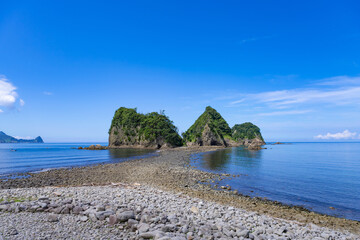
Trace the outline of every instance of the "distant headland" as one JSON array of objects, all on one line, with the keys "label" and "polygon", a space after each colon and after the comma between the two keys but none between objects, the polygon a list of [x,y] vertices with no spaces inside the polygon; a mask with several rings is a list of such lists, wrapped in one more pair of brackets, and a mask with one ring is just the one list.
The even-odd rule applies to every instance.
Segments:
[{"label": "distant headland", "polygon": [[37,138],[33,139],[18,139],[8,135],[1,131],[0,132],[0,143],[44,143],[42,138],[39,135]]},{"label": "distant headland", "polygon": [[164,148],[169,148],[184,146],[220,146],[227,147],[243,145],[247,147],[251,150],[259,150],[265,142],[257,126],[249,122],[238,124],[231,128],[222,116],[213,108],[208,106],[203,113],[188,130],[183,133],[181,138],[176,127],[173,123],[163,112],[158,113],[156,112],[145,114],[138,113],[136,109],[121,107],[115,113],[109,131],[109,148],[126,147],[155,148],[155,149]]}]

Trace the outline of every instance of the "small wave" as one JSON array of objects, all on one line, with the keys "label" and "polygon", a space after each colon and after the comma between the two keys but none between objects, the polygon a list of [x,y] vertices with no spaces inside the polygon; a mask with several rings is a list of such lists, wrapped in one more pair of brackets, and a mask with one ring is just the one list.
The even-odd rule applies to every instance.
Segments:
[{"label": "small wave", "polygon": [[31,173],[35,173],[33,174],[44,172],[50,171],[56,169],[67,169],[71,167],[55,167],[53,168],[47,168],[39,170],[33,171],[29,172]]}]

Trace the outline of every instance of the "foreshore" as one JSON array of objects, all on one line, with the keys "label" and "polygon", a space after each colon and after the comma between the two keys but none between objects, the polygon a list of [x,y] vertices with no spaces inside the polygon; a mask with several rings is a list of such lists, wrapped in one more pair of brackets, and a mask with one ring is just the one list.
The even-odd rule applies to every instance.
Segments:
[{"label": "foreshore", "polygon": [[[236,176],[221,175],[204,172],[191,168],[189,164],[189,159],[192,154],[204,151],[212,151],[218,148],[184,148],[161,150],[158,156],[112,164],[107,164],[67,169],[60,169],[37,173],[26,179],[11,179],[0,182],[0,199],[11,198],[22,199],[22,204],[29,202],[36,202],[40,196],[46,196],[48,202],[62,201],[71,198],[74,206],[87,201],[89,209],[98,205],[106,205],[107,200],[112,207],[113,215],[120,215],[115,212],[121,208],[134,212],[135,227],[130,227],[128,222],[117,223],[110,229],[108,216],[101,220],[80,222],[79,217],[86,214],[60,214],[55,217],[61,220],[53,222],[45,221],[50,213],[43,213],[49,207],[31,214],[28,210],[17,213],[1,211],[0,216],[0,233],[6,239],[27,239],[22,230],[17,229],[18,234],[9,235],[7,229],[11,221],[20,218],[26,221],[35,216],[39,219],[43,219],[42,224],[52,226],[57,226],[64,221],[62,227],[66,226],[65,222],[76,222],[84,228],[98,226],[95,232],[104,231],[107,235],[111,229],[116,229],[117,239],[133,239],[140,238],[144,233],[157,231],[157,236],[184,239],[212,239],[212,237],[225,239],[251,237],[261,239],[277,238],[306,239],[327,239],[331,236],[335,239],[358,239],[360,232],[360,222],[318,214],[298,207],[290,207],[274,202],[243,196],[228,190],[215,190],[209,184],[223,178]],[[158,202],[163,203],[149,210],[151,215],[166,215],[168,220],[163,223],[141,221],[141,217],[146,214],[146,204],[154,204]],[[79,232],[75,239],[87,239],[86,231],[74,230]],[[170,231],[162,231],[168,223],[176,226]],[[136,194],[136,202],[132,201],[126,194]],[[175,214],[177,220],[172,223],[168,217]],[[224,225],[212,227],[218,219]],[[149,228],[146,232],[147,225],[140,232],[141,224],[148,224]],[[202,226],[210,226],[210,230],[200,230]],[[184,220],[188,226],[187,230],[182,229]],[[243,236],[237,229],[244,231],[250,232]],[[53,196],[56,191],[62,192],[59,196]],[[102,238],[94,233],[93,238]],[[280,232],[283,227],[289,230]],[[50,238],[61,238],[61,235]],[[140,219],[136,219],[136,215],[140,215]],[[68,213],[74,213],[72,208]],[[117,205],[116,201],[123,203]],[[189,210],[194,206],[193,211]],[[146,238],[146,234],[141,237]]]}]

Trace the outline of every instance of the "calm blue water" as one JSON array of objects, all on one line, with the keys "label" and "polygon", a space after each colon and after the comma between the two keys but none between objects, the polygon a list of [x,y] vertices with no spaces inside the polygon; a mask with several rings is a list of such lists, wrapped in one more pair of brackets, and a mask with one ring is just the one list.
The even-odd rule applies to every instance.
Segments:
[{"label": "calm blue water", "polygon": [[[112,163],[119,162],[144,156],[151,156],[155,154],[155,151],[142,149],[120,149],[89,151],[91,150],[82,150],[72,149],[72,147],[86,146],[99,143],[87,143],[81,144],[77,143],[75,144],[0,144],[0,176],[16,173],[31,172],[63,167],[70,167],[101,163]],[[102,145],[106,145],[106,143],[102,143]],[[11,151],[12,149],[17,151]]]},{"label": "calm blue water", "polygon": [[[360,143],[293,143],[282,145],[267,145],[267,149],[256,151],[249,151],[242,147],[226,149],[204,154],[194,155],[191,162],[199,169],[219,173],[242,174],[242,176],[229,180],[222,180],[221,185],[228,184],[233,188],[246,195],[263,197],[282,202],[286,204],[302,206],[317,212],[360,221]],[[328,208],[333,206],[335,210]]]}]

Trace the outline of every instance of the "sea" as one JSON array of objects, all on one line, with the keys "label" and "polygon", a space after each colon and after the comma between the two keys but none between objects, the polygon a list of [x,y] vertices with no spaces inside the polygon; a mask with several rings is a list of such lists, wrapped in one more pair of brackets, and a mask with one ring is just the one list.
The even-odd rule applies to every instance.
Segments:
[{"label": "sea", "polygon": [[143,149],[122,149],[100,150],[78,150],[77,147],[87,147],[93,144],[107,145],[107,143],[103,143],[48,143],[40,144],[36,143],[18,144],[20,143],[12,144],[4,143],[0,144],[0,178],[5,178],[15,174],[31,172],[34,173],[59,168],[66,168],[75,167],[105,163],[115,163],[146,157],[150,157],[157,154],[155,150]]},{"label": "sea", "polygon": [[264,149],[257,151],[250,151],[243,147],[236,147],[205,153],[193,155],[191,161],[191,165],[201,170],[218,173],[227,173],[241,176],[221,181],[220,185],[230,185],[233,190],[237,190],[244,195],[264,198],[294,206],[300,206],[312,211],[339,217],[360,221],[360,143],[288,143],[277,145],[266,145]]},{"label": "sea", "polygon": [[[223,179],[218,185],[230,185],[233,190],[238,190],[241,194],[253,197],[259,197],[281,202],[288,205],[301,206],[312,211],[344,218],[360,221],[360,143],[288,143],[277,145],[268,144],[263,147],[267,148],[257,151],[251,151],[241,147],[229,148],[206,153],[194,154],[191,158],[191,165],[203,171],[219,173],[226,173],[240,176],[230,179]],[[108,143],[50,143],[48,144],[0,144],[0,178],[4,179],[16,177],[26,177],[26,174],[18,176],[17,173],[39,172],[57,168],[66,168],[103,163],[116,163],[146,157],[150,157],[158,154],[155,150],[131,149],[98,150],[94,151],[75,149],[80,146],[84,147],[93,144],[105,145]]]}]

